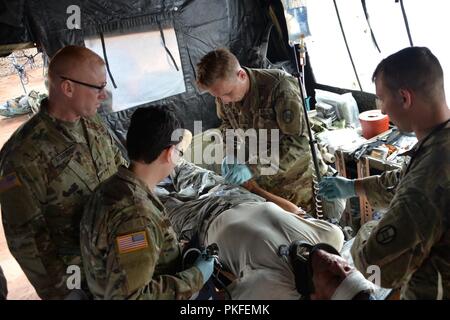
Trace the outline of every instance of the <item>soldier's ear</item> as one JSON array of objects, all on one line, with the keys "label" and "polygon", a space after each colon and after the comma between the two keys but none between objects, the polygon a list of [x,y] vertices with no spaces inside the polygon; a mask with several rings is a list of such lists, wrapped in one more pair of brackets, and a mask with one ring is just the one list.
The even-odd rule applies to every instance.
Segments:
[{"label": "soldier's ear", "polygon": [[244,80],[247,76],[246,72],[241,68],[240,68],[237,73],[237,75],[240,80]]},{"label": "soldier's ear", "polygon": [[164,163],[170,163],[170,164],[174,163],[174,161],[176,154],[174,149],[174,145],[163,150],[161,155]]},{"label": "soldier's ear", "polygon": [[410,108],[413,103],[415,97],[413,92],[411,90],[407,89],[400,89],[399,92],[399,94],[401,98],[402,108],[405,109],[405,110]]},{"label": "soldier's ear", "polygon": [[63,80],[60,85],[61,92],[65,95],[69,97],[73,97],[74,91],[74,87],[70,81],[68,80]]}]

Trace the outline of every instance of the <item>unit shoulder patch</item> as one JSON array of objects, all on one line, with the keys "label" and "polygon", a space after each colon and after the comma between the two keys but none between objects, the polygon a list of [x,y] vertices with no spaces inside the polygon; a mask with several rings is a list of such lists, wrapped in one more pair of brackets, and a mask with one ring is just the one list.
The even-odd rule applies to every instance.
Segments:
[{"label": "unit shoulder patch", "polygon": [[123,235],[116,237],[117,246],[119,254],[123,254],[147,248],[149,244],[148,243],[147,235],[145,231],[138,232]]},{"label": "unit shoulder patch", "polygon": [[294,114],[292,110],[288,109],[287,109],[282,112],[283,121],[288,124],[292,122],[294,118]]}]

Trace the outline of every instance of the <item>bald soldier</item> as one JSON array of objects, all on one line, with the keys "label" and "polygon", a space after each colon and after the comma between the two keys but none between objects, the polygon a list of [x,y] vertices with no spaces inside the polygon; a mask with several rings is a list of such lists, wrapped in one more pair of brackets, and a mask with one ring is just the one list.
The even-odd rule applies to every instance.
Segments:
[{"label": "bald soldier", "polygon": [[192,267],[183,268],[181,257],[181,246],[166,214],[163,205],[154,193],[155,185],[168,176],[190,143],[190,133],[183,135],[181,141],[173,136],[182,131],[180,122],[173,112],[164,107],[139,108],[133,114],[127,136],[127,151],[132,163],[129,168],[122,166],[113,177],[100,184],[87,203],[81,225],[81,245],[84,265],[89,287],[95,299],[125,299],[138,300],[161,299],[187,299],[200,290],[213,272],[214,262],[213,258],[205,259],[199,257]]},{"label": "bald soldier", "polygon": [[79,226],[84,202],[99,183],[115,173],[119,165],[126,163],[96,111],[105,97],[106,76],[104,61],[95,53],[83,47],[69,46],[58,51],[50,62],[48,71],[49,97],[42,101],[39,112],[15,132],[0,152],[0,196],[3,224],[9,249],[42,299],[63,299],[69,292],[66,282],[68,277],[67,268],[72,265],[81,266],[81,258],[79,243]]},{"label": "bald soldier", "polygon": [[[271,144],[276,143],[279,149],[279,167],[273,171],[269,170],[263,171],[265,166],[259,154],[257,159],[253,159],[256,163],[250,161],[251,155],[247,155],[245,160],[251,171],[251,175],[247,174],[245,166],[226,166],[229,156],[224,161],[222,173],[228,172],[225,177],[228,183],[241,184],[252,175],[259,186],[266,190],[290,201],[309,212],[314,211],[312,178],[314,167],[312,162],[307,130],[302,111],[302,104],[297,79],[283,71],[274,69],[256,69],[241,67],[236,57],[226,49],[217,49],[206,54],[197,65],[197,83],[199,88],[206,91],[216,98],[217,115],[222,121],[221,129],[225,142],[227,129],[241,129],[245,131],[251,129],[267,129],[267,150],[271,151]],[[344,207],[337,204],[333,211],[328,212],[329,217],[339,218]],[[321,175],[326,174],[329,169],[318,153]],[[270,133],[271,129],[279,129],[279,139]],[[258,140],[262,141],[262,137],[257,130]]]},{"label": "bald soldier", "polygon": [[401,299],[450,299],[450,123],[450,113],[445,96],[443,70],[438,60],[427,47],[410,47],[393,54],[382,61],[377,67],[373,74],[378,102],[382,113],[387,114],[402,132],[414,132],[419,141],[407,154],[411,157],[409,164],[400,170],[386,172],[379,176],[374,176],[358,180],[350,180],[343,178],[325,178],[321,183],[321,193],[328,198],[346,198],[365,195],[374,207],[388,209],[380,221],[372,221],[362,226],[354,242],[351,250],[355,265],[362,273],[366,273],[371,265],[380,267],[381,286],[387,288],[401,288]]}]

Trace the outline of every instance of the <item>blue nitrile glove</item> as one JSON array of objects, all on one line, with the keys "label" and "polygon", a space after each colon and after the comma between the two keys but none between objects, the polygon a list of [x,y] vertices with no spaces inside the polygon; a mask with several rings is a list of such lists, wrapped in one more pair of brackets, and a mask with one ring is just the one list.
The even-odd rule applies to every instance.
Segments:
[{"label": "blue nitrile glove", "polygon": [[206,251],[204,251],[197,259],[194,264],[194,266],[198,268],[201,272],[203,277],[203,284],[205,284],[211,276],[213,274],[214,268],[214,259],[213,257],[209,257],[206,255]]},{"label": "blue nitrile glove", "polygon": [[249,168],[244,164],[239,164],[232,156],[228,156],[223,159],[221,169],[222,176],[224,177],[226,183],[236,185],[240,185],[251,179],[253,175]]},{"label": "blue nitrile glove", "polygon": [[354,180],[349,179],[341,177],[323,177],[319,184],[319,190],[318,194],[328,200],[340,199],[344,199],[358,196],[356,195],[355,184]]}]

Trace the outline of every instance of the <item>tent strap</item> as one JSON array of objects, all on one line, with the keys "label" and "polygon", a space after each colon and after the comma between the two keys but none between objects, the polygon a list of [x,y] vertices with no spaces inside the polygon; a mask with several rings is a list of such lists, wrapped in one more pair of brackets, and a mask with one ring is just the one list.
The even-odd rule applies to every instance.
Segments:
[{"label": "tent strap", "polygon": [[108,73],[114,88],[115,88],[116,90],[117,86],[114,79],[112,74],[110,68],[106,52],[106,48],[105,43],[103,32],[100,32],[101,43],[102,45],[103,55]]},{"label": "tent strap", "polygon": [[333,0],[336,12],[340,27],[343,37],[351,63],[357,80],[360,90],[361,91],[363,91],[361,83],[356,69],[352,55],[346,37],[343,27],[339,12],[336,2],[336,0]]},{"label": "tent strap", "polygon": [[396,0],[396,3],[400,2],[400,4],[404,21],[408,37],[411,48],[413,45],[414,47],[411,34],[409,26],[408,20],[404,6],[403,0]]},{"label": "tent strap", "polygon": [[170,57],[177,71],[179,71],[178,65],[177,64],[174,58],[166,44],[163,30],[159,21],[158,20],[158,25],[160,33],[164,47],[166,51]]}]

